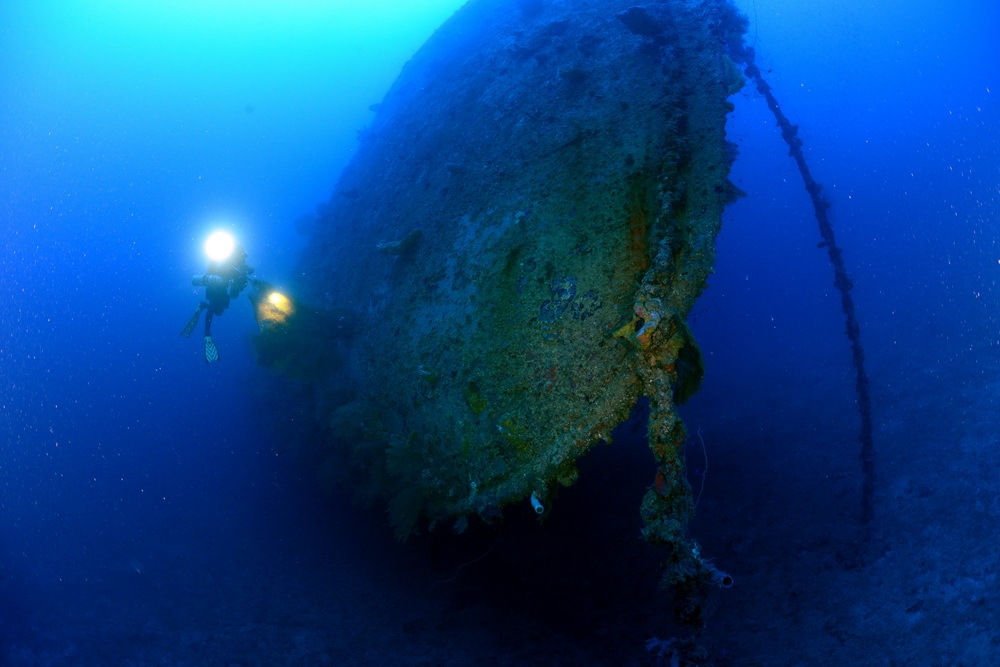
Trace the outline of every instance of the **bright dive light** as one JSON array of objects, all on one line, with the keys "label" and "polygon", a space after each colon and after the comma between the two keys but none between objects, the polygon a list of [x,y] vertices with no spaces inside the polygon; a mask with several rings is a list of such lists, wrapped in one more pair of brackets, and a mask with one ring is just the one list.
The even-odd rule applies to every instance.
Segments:
[{"label": "bright dive light", "polygon": [[268,300],[272,305],[280,310],[290,310],[290,300],[285,296],[277,292],[273,292],[268,296]]},{"label": "bright dive light", "polygon": [[272,291],[266,297],[255,302],[255,316],[262,330],[285,324],[290,316],[294,314],[294,305],[288,297],[276,291]]},{"label": "bright dive light", "polygon": [[205,243],[204,248],[207,255],[212,261],[221,262],[229,258],[235,247],[235,241],[230,233],[221,230],[213,233],[208,237]]}]

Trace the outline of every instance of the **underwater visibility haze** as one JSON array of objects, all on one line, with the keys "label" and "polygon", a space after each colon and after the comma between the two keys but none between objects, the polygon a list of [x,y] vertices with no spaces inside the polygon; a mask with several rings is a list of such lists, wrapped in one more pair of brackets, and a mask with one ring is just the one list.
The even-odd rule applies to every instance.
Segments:
[{"label": "underwater visibility haze", "polygon": [[[998,412],[1000,401],[1000,105],[1000,11],[990,2],[725,0],[450,0],[342,2],[119,2],[6,3],[0,10],[0,552],[0,663],[14,665],[541,665],[994,664],[1000,658]],[[219,229],[236,238],[253,273],[208,263],[202,244]],[[228,305],[205,273],[244,288]],[[204,343],[206,299],[217,360]]]}]

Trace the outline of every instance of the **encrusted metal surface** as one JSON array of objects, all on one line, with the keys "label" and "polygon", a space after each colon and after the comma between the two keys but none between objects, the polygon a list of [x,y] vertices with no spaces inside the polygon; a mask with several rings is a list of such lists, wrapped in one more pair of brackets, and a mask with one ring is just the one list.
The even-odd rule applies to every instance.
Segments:
[{"label": "encrusted metal surface", "polygon": [[640,8],[619,0],[472,0],[440,29],[406,67],[379,109],[329,203],[324,206],[301,268],[312,299],[350,312],[356,321],[339,370],[317,385],[317,407],[326,426],[330,461],[350,459],[371,492],[387,497],[398,534],[404,538],[417,521],[495,519],[504,505],[536,496],[545,506],[552,485],[573,483],[576,460],[626,418],[640,396],[651,399],[650,445],[661,467],[643,505],[650,541],[674,545],[678,559],[691,556],[682,536],[691,509],[681,450],[685,435],[674,409],[676,397],[697,387],[701,361],[684,320],[713,265],[713,243],[730,189],[724,127],[728,96],[738,76],[724,51],[726,40],[740,40],[742,24],[727,1],[650,1]]}]

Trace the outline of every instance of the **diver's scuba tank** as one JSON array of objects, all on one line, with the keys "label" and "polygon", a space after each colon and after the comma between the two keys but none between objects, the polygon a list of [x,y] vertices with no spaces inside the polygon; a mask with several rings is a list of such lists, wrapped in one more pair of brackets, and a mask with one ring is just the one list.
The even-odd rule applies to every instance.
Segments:
[{"label": "diver's scuba tank", "polygon": [[216,287],[225,287],[228,282],[226,279],[221,276],[214,274],[202,274],[192,276],[192,286],[203,286],[207,288]]}]

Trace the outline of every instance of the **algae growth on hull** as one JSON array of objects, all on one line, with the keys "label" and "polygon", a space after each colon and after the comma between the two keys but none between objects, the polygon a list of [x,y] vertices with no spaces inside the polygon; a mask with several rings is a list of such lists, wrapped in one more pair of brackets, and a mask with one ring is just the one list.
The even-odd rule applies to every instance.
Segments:
[{"label": "algae growth on hull", "polygon": [[[397,535],[404,539],[419,522],[463,525],[472,517],[495,522],[504,506],[534,497],[544,509],[555,485],[574,483],[577,459],[621,423],[641,396],[650,401],[649,441],[659,468],[641,507],[648,541],[669,546],[667,582],[679,582],[706,571],[684,529],[692,511],[682,452],[686,436],[674,405],[697,388],[702,362],[685,320],[710,271],[723,207],[732,193],[725,131],[726,98],[740,84],[726,44],[739,45],[745,24],[730,3],[719,0],[649,2],[641,8],[621,0],[472,0],[454,15],[409,62],[383,101],[329,202],[323,205],[301,267],[305,300],[350,314],[352,336],[331,335],[318,344],[342,357],[323,378],[310,377],[312,400],[325,437],[311,445],[313,461],[324,471],[350,468],[366,493],[387,499]],[[277,343],[267,347],[274,365],[289,368]]]}]

